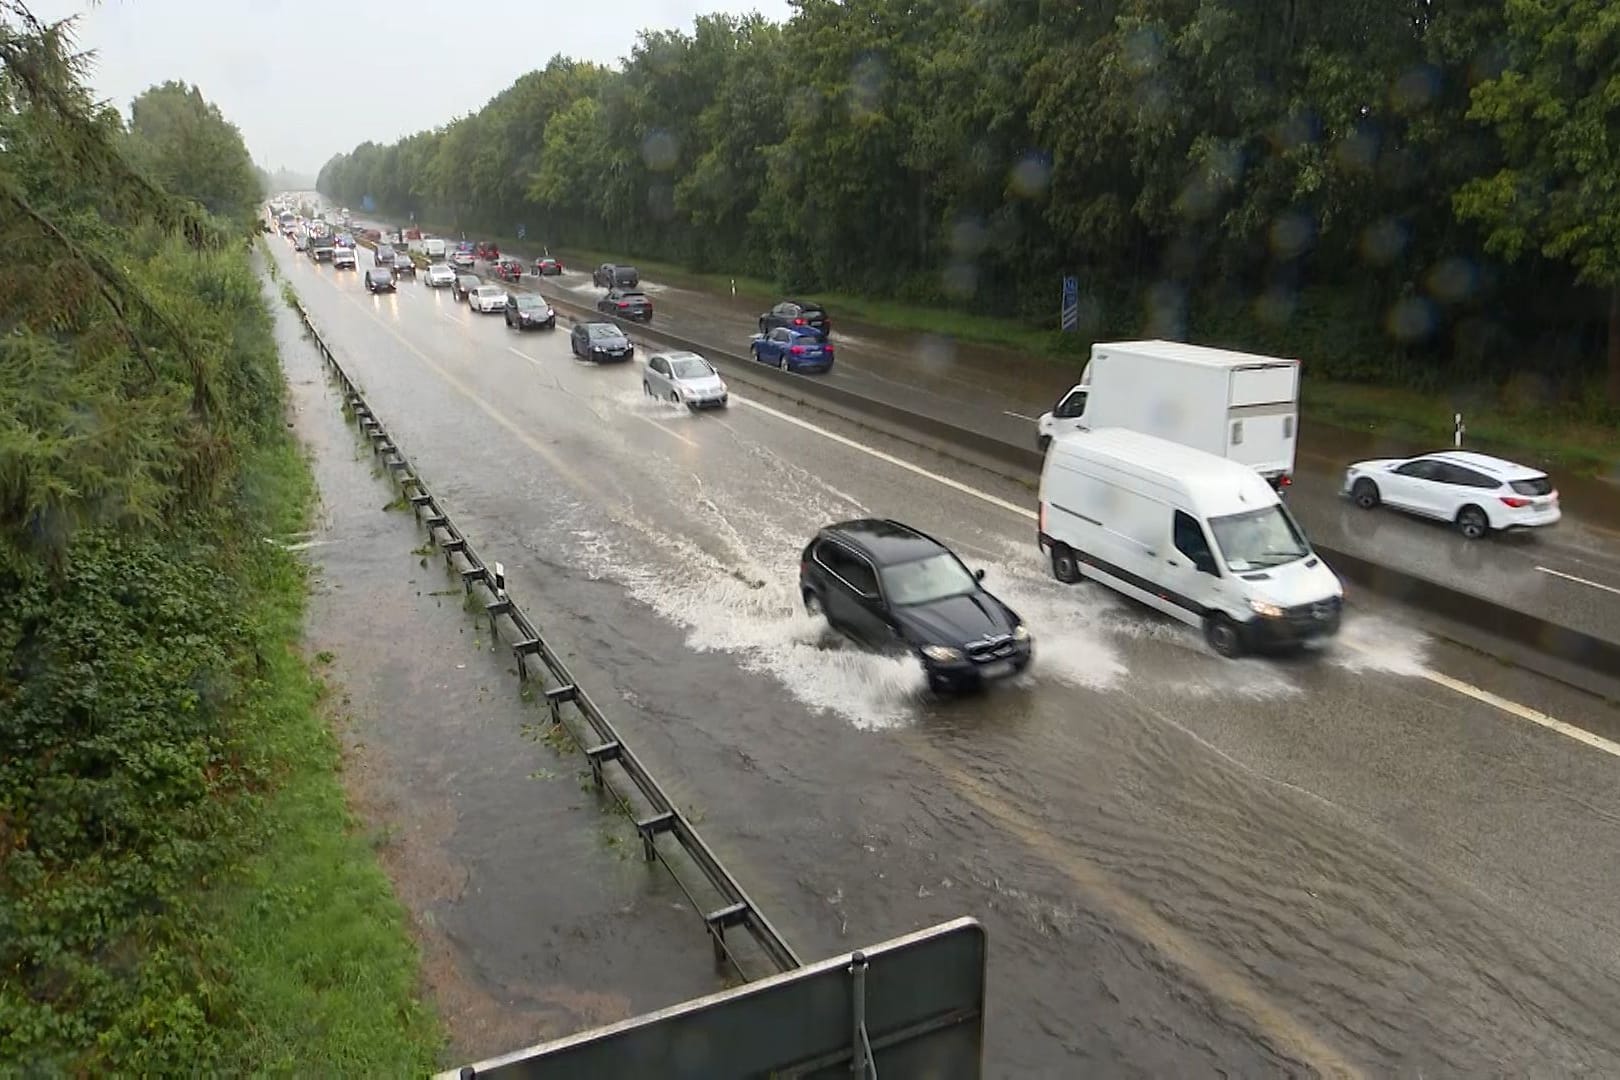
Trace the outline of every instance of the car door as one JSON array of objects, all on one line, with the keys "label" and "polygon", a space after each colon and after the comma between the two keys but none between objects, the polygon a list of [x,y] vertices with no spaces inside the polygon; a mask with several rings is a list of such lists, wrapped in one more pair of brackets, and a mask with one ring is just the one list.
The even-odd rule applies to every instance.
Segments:
[{"label": "car door", "polygon": [[1435,485],[1437,505],[1435,514],[1449,521],[1453,520],[1465,505],[1478,505],[1489,515],[1488,498],[1484,493],[1499,488],[1499,482],[1473,469],[1452,463],[1440,463]]},{"label": "car door", "polygon": [[589,354],[589,340],[584,323],[576,323],[571,332],[571,349],[576,356]]},{"label": "car door", "polygon": [[792,333],[785,327],[779,326],[770,332],[768,339],[770,346],[767,356],[773,363],[780,362],[781,357],[786,354],[792,343]]},{"label": "car door", "polygon": [[1437,496],[1431,490],[1438,467],[1437,463],[1429,459],[1413,459],[1386,473],[1379,481],[1381,499],[1389,505],[1412,512],[1429,515],[1435,512],[1429,508]]},{"label": "car door", "polygon": [[1169,605],[1164,609],[1174,617],[1195,625],[1201,622],[1201,609],[1221,606],[1218,595],[1221,589],[1222,574],[1212,546],[1202,524],[1193,516],[1181,510],[1174,510],[1172,521],[1172,548],[1166,555],[1162,587],[1156,591]]},{"label": "car door", "polygon": [[647,380],[650,388],[655,395],[662,398],[667,398],[673,389],[673,382],[668,361],[664,356],[655,356],[649,359],[647,366]]},{"label": "car door", "polygon": [[829,623],[855,640],[871,648],[884,649],[894,642],[894,633],[886,616],[876,572],[868,560],[833,540],[825,539],[818,546],[815,557],[827,571],[827,594],[822,598]]}]

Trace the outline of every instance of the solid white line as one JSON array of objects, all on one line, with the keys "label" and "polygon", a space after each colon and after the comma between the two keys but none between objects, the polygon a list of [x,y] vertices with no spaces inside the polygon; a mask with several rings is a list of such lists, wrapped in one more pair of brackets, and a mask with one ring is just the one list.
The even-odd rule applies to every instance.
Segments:
[{"label": "solid white line", "polygon": [[[1031,520],[1038,519],[1038,513],[984,492],[760,403],[731,395],[731,401],[752,408],[880,460]],[[1424,669],[1421,676],[1437,685],[1620,758],[1620,744],[1436,671]],[[349,295],[348,299],[365,314],[377,322],[478,408],[561,471],[567,468],[525,430],[436,363],[414,344],[372,311],[365,309],[356,297]],[[695,446],[689,439],[646,417],[640,417],[674,437]]]},{"label": "solid white line", "polygon": [[1614,742],[1529,707],[1511,701],[1441,673],[1425,669],[1422,675],[1431,682],[1517,717],[1576,740],[1612,756],[1620,758],[1620,745]]},{"label": "solid white line", "polygon": [[1593,581],[1546,567],[1538,565],[1533,568],[1540,572],[1609,592],[1620,596],[1620,588]]},{"label": "solid white line", "polygon": [[1031,422],[1038,422],[1038,418],[1028,416],[1018,412],[1007,410],[1003,410],[1003,415],[1021,419]]},{"label": "solid white line", "polygon": [[1038,520],[1038,514],[1034,511],[923,468],[899,458],[752,400],[739,397],[733,393],[731,400],[812,432],[845,446],[993,505],[1030,520]]}]

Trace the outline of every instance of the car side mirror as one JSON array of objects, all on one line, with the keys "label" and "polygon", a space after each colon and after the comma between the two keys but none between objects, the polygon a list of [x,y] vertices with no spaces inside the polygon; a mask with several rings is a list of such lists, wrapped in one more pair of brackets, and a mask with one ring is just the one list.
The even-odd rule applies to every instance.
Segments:
[{"label": "car side mirror", "polygon": [[981,568],[975,570],[973,576],[976,581],[981,582],[985,579],[986,573],[985,569]]}]

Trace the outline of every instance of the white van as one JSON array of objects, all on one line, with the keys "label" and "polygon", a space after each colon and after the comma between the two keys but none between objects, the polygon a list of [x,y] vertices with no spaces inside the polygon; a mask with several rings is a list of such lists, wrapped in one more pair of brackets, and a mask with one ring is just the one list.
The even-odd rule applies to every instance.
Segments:
[{"label": "white van", "polygon": [[1105,429],[1058,435],[1048,449],[1040,485],[1039,544],[1058,580],[1073,584],[1089,577],[1164,613],[1203,630],[1212,649],[1229,658],[1253,647],[1293,644],[1337,633],[1344,599],[1341,582],[1311,549],[1303,532],[1266,481],[1251,468],[1217,455],[1126,429]]},{"label": "white van", "polygon": [[423,253],[433,262],[443,261],[446,256],[446,245],[444,239],[431,237],[421,240]]}]

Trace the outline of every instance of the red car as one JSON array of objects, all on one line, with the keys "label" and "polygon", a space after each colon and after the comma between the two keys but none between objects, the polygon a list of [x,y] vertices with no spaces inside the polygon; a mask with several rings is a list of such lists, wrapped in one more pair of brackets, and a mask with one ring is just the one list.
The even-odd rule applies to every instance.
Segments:
[{"label": "red car", "polygon": [[535,259],[534,273],[539,276],[559,275],[563,273],[564,267],[560,260],[548,256]]},{"label": "red car", "polygon": [[493,273],[495,277],[503,281],[516,283],[521,280],[524,272],[521,263],[514,259],[502,259],[494,265]]},{"label": "red car", "polygon": [[476,245],[474,251],[476,257],[492,263],[497,261],[501,257],[496,243],[479,241]]}]

